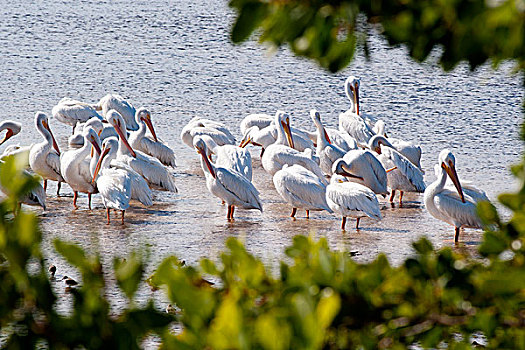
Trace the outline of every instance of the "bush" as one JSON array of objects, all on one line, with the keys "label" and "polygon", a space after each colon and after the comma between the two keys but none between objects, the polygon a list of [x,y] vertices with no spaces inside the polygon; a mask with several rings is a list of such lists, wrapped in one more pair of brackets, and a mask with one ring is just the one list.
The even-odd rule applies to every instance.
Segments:
[{"label": "bush", "polygon": [[[273,349],[300,348],[402,348],[415,343],[424,348],[446,345],[450,348],[470,348],[473,335],[484,334],[488,348],[525,348],[525,260],[523,243],[525,235],[525,191],[502,195],[499,200],[515,213],[508,222],[502,223],[493,207],[487,203],[479,209],[486,222],[498,229],[486,232],[479,252],[486,258],[482,261],[473,261],[446,248],[436,252],[428,240],[423,239],[413,244],[417,254],[398,267],[392,267],[383,254],[370,263],[358,265],[347,252],[330,251],[325,239],[315,241],[308,237],[296,236],[286,253],[292,263],[281,262],[279,276],[273,276],[259,259],[250,254],[237,239],[229,238],[219,264],[203,258],[199,267],[185,266],[175,257],[166,258],[147,281],[155,288],[162,287],[171,301],[180,311],[175,316],[155,309],[152,301],[140,308],[133,303],[133,297],[143,276],[142,254],[133,253],[124,260],[114,259],[114,272],[119,286],[129,300],[128,307],[117,316],[110,315],[99,256],[89,256],[78,246],[55,240],[55,249],[82,274],[82,286],[71,290],[75,303],[69,316],[59,315],[55,310],[56,296],[51,287],[40,248],[41,237],[36,216],[23,210],[15,214],[16,200],[35,183],[34,179],[20,176],[12,158],[0,165],[0,185],[11,190],[9,199],[0,204],[0,323],[7,348],[29,348],[43,345],[52,348],[139,348],[144,337],[153,333],[159,337],[164,348],[250,348]],[[169,331],[171,322],[180,322],[183,329],[179,335]],[[523,179],[523,164],[514,168],[515,174]],[[5,179],[25,179],[16,182]]]}]

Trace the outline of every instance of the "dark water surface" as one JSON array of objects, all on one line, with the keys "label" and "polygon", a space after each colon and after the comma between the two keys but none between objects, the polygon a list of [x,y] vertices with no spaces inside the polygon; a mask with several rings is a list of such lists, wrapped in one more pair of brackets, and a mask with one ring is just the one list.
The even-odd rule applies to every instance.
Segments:
[{"label": "dark water surface", "polygon": [[[446,75],[433,63],[418,64],[406,58],[406,49],[388,47],[379,37],[372,37],[371,61],[366,61],[361,52],[345,71],[332,76],[312,63],[293,57],[284,49],[272,55],[253,43],[233,47],[228,38],[229,24],[232,18],[225,1],[137,1],[132,4],[122,1],[33,2],[0,0],[0,45],[2,63],[0,67],[0,97],[4,106],[3,117],[23,123],[23,131],[9,142],[25,145],[41,139],[33,125],[34,112],[41,110],[51,114],[52,108],[64,95],[93,103],[109,92],[120,93],[136,105],[149,107],[159,136],[175,149],[179,166],[176,170],[179,194],[155,191],[155,205],[145,209],[135,204],[127,213],[124,227],[116,221],[107,227],[101,200],[95,196],[95,209],[88,212],[85,197],[80,197],[81,210],[72,211],[72,193],[67,185],[62,191],[69,197],[56,198],[54,184],[48,190],[48,210],[41,215],[47,257],[58,267],[58,273],[78,278],[78,273],[57,257],[50,244],[54,237],[75,242],[90,250],[101,252],[108,272],[112,255],[123,256],[133,249],[148,247],[151,257],[148,272],[165,256],[174,254],[193,264],[204,256],[216,259],[227,237],[244,239],[249,250],[274,267],[295,234],[312,234],[317,237],[326,237],[334,249],[359,251],[358,261],[369,261],[383,251],[394,265],[413,253],[411,242],[426,235],[436,247],[453,246],[453,228],[429,215],[424,208],[421,195],[407,195],[404,208],[392,208],[381,198],[384,219],[379,223],[363,218],[359,232],[353,229],[354,222],[347,223],[348,232],[340,231],[340,218],[326,213],[313,213],[309,221],[302,211],[294,222],[287,216],[290,210],[274,190],[271,178],[260,166],[258,151],[253,150],[255,186],[260,190],[265,213],[237,210],[235,223],[226,222],[226,207],[207,191],[196,153],[184,145],[179,137],[182,128],[192,117],[199,116],[223,121],[240,140],[239,122],[246,114],[264,112],[272,114],[279,108],[292,114],[293,124],[314,130],[308,111],[313,107],[319,110],[327,127],[336,127],[339,113],[350,107],[343,90],[344,79],[351,74],[361,78],[361,105],[363,112],[383,118],[391,135],[418,142],[423,150],[422,163],[427,184],[435,180],[433,167],[441,150],[447,147],[455,152],[459,176],[477,183],[493,200],[500,193],[516,187],[507,168],[519,159],[523,147],[518,139],[518,126],[521,120],[520,106],[523,93],[519,76],[512,76],[512,65],[505,64],[495,72],[488,65],[471,73],[462,65]],[[475,251],[481,239],[481,231],[466,230],[457,249]],[[51,119],[51,127],[64,149],[71,128]],[[116,308],[123,300],[108,273],[109,295],[119,297],[114,301]],[[151,293],[145,285],[138,296],[139,301],[148,298]],[[162,295],[158,293],[159,306],[166,305]],[[71,299],[63,297],[63,308]]]}]

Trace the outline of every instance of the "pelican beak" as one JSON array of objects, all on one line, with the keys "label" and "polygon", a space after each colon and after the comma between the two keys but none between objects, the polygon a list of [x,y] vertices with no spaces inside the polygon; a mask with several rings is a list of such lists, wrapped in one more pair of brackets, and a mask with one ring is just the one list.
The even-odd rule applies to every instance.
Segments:
[{"label": "pelican beak", "polygon": [[150,118],[149,113],[146,118],[143,119],[151,133],[156,143],[158,140],[152,123]]},{"label": "pelican beak", "polygon": [[1,145],[14,135],[13,131],[11,129],[7,129],[7,132],[4,138],[0,143],[0,145]]},{"label": "pelican beak", "polygon": [[120,121],[115,129],[120,138],[123,142],[126,147],[131,153],[134,158],[136,158],[136,153],[129,144],[127,140],[127,138],[121,129]]},{"label": "pelican beak", "polygon": [[337,174],[347,177],[354,178],[362,180],[364,180],[364,178],[350,173],[350,170],[343,165],[342,164],[341,171]]},{"label": "pelican beak", "polygon": [[289,120],[287,117],[286,123],[282,121],[281,120],[281,124],[285,132],[289,145],[289,147],[294,148],[294,144],[290,127]]},{"label": "pelican beak", "polygon": [[452,163],[448,166],[444,163],[442,163],[442,166],[445,170],[451,179],[458,192],[459,195],[463,203],[465,203],[464,195],[462,189],[459,179],[456,172],[455,167]]},{"label": "pelican beak", "polygon": [[92,180],[93,185],[96,181],[96,179],[100,170],[102,161],[106,157],[109,152],[111,148],[110,147],[108,148],[104,148],[103,152],[98,161],[95,168],[94,174]]},{"label": "pelican beak", "polygon": [[[97,142],[93,139],[89,140],[91,141],[92,147],[92,152],[93,154],[93,149],[98,153],[96,154],[101,154],[101,151],[100,147]],[[93,156],[93,155],[94,154],[90,155]]]},{"label": "pelican beak", "polygon": [[323,130],[325,138],[330,145],[331,143],[331,142],[327,132],[326,133],[326,129],[323,128]]},{"label": "pelican beak", "polygon": [[244,148],[250,143],[251,139],[251,137],[247,137],[242,139],[239,145],[239,147]]},{"label": "pelican beak", "polygon": [[359,102],[359,93],[357,85],[356,85],[354,89],[354,101],[356,108],[356,114],[359,115],[360,115]]},{"label": "pelican beak", "polygon": [[58,154],[59,155],[60,155],[60,151],[58,145],[50,128],[47,122],[44,120],[42,123],[45,128],[50,132],[52,139],[53,147]]},{"label": "pelican beak", "polygon": [[202,157],[209,171],[213,178],[216,178],[216,174],[210,161],[202,148],[197,147],[197,151]]},{"label": "pelican beak", "polygon": [[398,168],[396,167],[398,166],[393,166],[395,167],[386,170],[386,173],[388,173]]}]

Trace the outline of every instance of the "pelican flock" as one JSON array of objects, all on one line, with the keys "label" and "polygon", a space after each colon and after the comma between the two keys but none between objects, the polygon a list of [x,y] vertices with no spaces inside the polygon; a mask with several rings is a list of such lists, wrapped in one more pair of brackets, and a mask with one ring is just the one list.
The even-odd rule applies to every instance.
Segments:
[{"label": "pelican flock", "polygon": [[[386,198],[392,205],[397,190],[401,209],[405,192],[423,193],[423,204],[432,216],[455,227],[456,243],[462,228],[483,228],[476,211],[476,204],[489,200],[485,193],[466,181],[460,180],[456,172],[454,155],[447,149],[440,152],[435,170],[437,180],[428,186],[424,182],[424,171],[421,165],[421,147],[413,142],[388,136],[385,123],[362,113],[360,99],[360,79],[350,75],[344,82],[344,90],[351,107],[338,115],[338,129],[325,127],[317,110],[310,109],[310,117],[315,127],[313,131],[291,126],[291,114],[280,110],[273,114],[261,113],[250,114],[240,120],[240,138],[236,138],[223,122],[196,116],[183,126],[180,136],[181,142],[197,152],[205,181],[196,180],[195,186],[205,186],[211,194],[221,199],[227,207],[226,219],[233,223],[235,208],[263,211],[263,201],[254,183],[254,167],[261,166],[266,172],[272,186],[284,202],[291,206],[291,217],[295,218],[298,209],[305,210],[308,219],[311,211],[325,211],[341,218],[341,229],[345,231],[347,218],[355,218],[357,231],[363,218],[371,225],[382,219],[381,211],[387,206],[377,198]],[[8,144],[0,158],[20,154],[27,158],[28,170],[23,174],[35,173],[44,183],[23,198],[22,203],[41,206],[46,210],[46,191],[48,181],[58,181],[57,197],[62,182],[67,183],[74,193],[73,206],[77,208],[78,193],[87,193],[89,211],[92,196],[99,193],[106,212],[106,223],[110,223],[110,209],[120,211],[123,225],[125,211],[139,204],[147,207],[155,205],[154,189],[177,193],[175,151],[156,134],[150,109],[136,106],[118,94],[107,94],[96,103],[88,103],[65,97],[51,111],[52,119],[72,127],[74,132],[68,139],[68,150],[60,151],[45,112],[36,112],[33,124],[44,141],[22,146],[7,143],[11,138],[21,132],[22,124],[7,120],[0,123],[0,134],[5,133],[0,145]],[[249,145],[261,148],[260,163],[253,163]]]}]

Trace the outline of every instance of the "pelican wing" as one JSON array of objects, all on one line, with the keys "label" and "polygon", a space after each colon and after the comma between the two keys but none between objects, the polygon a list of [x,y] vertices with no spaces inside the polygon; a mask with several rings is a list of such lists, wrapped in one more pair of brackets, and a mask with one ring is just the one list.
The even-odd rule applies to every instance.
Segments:
[{"label": "pelican wing", "polygon": [[244,209],[259,209],[262,213],[262,205],[259,198],[259,193],[252,183],[239,173],[233,170],[222,168],[216,168],[216,179],[223,187],[240,201],[245,204]]},{"label": "pelican wing", "polygon": [[[60,161],[60,157],[56,152],[52,151],[47,155],[46,159],[46,163],[58,174],[61,174],[60,168],[61,169]],[[88,168],[88,174],[89,172],[89,166]]]},{"label": "pelican wing", "polygon": [[126,164],[120,161],[113,159],[110,164],[110,167],[123,170],[127,172],[130,178],[131,182],[131,198],[140,202],[146,206],[151,206],[153,203],[153,193],[147,183],[145,179],[138,173]]},{"label": "pelican wing", "polygon": [[218,167],[223,167],[228,169],[232,169],[238,172],[244,176],[251,181],[252,179],[252,162],[250,153],[245,149],[236,146],[230,145],[223,146],[219,146],[217,149],[217,158],[215,164]]},{"label": "pelican wing", "polygon": [[326,185],[315,174],[301,166],[295,164],[294,166],[285,168],[275,174],[273,179],[275,187],[279,192],[286,191],[286,194],[280,193],[282,197],[286,199],[286,196],[291,197],[295,203],[302,203],[304,208],[317,208],[326,210],[331,213],[332,211],[329,207],[326,201]]},{"label": "pelican wing", "polygon": [[141,146],[139,150],[151,156],[156,158],[163,164],[167,166],[176,167],[175,153],[171,148],[164,144],[160,142],[156,142],[148,137],[143,137],[140,143]]},{"label": "pelican wing", "polygon": [[249,128],[253,126],[256,126],[261,129],[266,127],[270,125],[272,122],[274,118],[273,116],[265,114],[250,114],[243,119],[240,124],[240,129],[242,134],[244,135]]},{"label": "pelican wing", "polygon": [[346,132],[355,139],[357,143],[363,145],[367,145],[370,139],[375,135],[367,123],[358,115],[354,113],[348,112],[339,114],[339,127],[340,131]]},{"label": "pelican wing", "polygon": [[362,211],[369,217],[378,220],[382,219],[377,198],[373,191],[365,186],[356,183],[348,182],[331,184],[327,187],[326,194],[327,198],[342,208],[342,212],[347,211]]},{"label": "pelican wing", "polygon": [[177,192],[174,175],[167,170],[157,159],[148,156],[142,153],[136,152],[137,156],[136,158],[126,155],[122,156],[122,160],[143,177],[150,183],[161,187],[172,192]]},{"label": "pelican wing", "polygon": [[131,198],[131,180],[127,172],[123,170],[109,168],[103,170],[100,176],[98,176],[96,183],[100,194],[106,207],[119,210],[126,210],[129,206],[129,202]]},{"label": "pelican wing", "polygon": [[478,228],[482,228],[482,224],[481,220],[477,214],[476,203],[470,198],[465,197],[466,203],[462,202],[456,190],[455,191],[444,189],[434,197],[434,204],[442,216],[446,221],[459,227],[462,226]]},{"label": "pelican wing", "polygon": [[393,163],[401,172],[415,188],[418,192],[424,192],[426,186],[424,182],[423,175],[422,171],[405,157],[401,154],[395,150],[389,147],[381,146],[381,153]]}]

